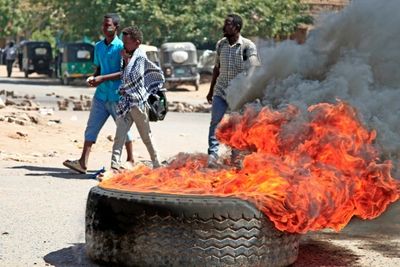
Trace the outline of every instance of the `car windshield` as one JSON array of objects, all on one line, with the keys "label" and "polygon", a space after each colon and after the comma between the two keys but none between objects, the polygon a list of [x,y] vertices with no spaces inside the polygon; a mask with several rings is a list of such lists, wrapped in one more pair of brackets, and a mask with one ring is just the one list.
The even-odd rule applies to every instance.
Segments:
[{"label": "car windshield", "polygon": [[67,58],[63,59],[65,60],[70,61],[76,61],[81,62],[92,61],[93,54],[93,50],[90,47],[82,45],[72,45],[66,48],[68,49],[64,50],[67,51]]},{"label": "car windshield", "polygon": [[34,49],[35,56],[36,55],[42,56],[47,54],[48,53],[46,48],[42,47],[38,47]]},{"label": "car windshield", "polygon": [[146,54],[149,60],[158,65],[159,65],[159,61],[160,61],[159,59],[158,52],[154,51],[147,51]]},{"label": "car windshield", "polygon": [[84,59],[89,60],[91,59],[91,55],[90,51],[86,50],[78,50],[76,55],[78,59]]}]

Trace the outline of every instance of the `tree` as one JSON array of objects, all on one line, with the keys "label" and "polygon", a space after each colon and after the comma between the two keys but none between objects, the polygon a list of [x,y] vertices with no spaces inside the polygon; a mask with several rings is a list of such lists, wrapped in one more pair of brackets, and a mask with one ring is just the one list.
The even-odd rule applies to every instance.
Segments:
[{"label": "tree", "polygon": [[243,17],[245,23],[242,34],[249,37],[276,38],[285,38],[294,32],[299,23],[310,23],[310,17],[304,14],[305,7],[297,0],[159,0],[84,0],[76,1],[54,0],[0,0],[0,11],[2,15],[0,22],[1,29],[0,36],[19,34],[29,38],[33,36],[56,36],[64,41],[74,41],[81,40],[86,36],[95,41],[99,40],[101,33],[100,25],[104,14],[111,12],[119,13],[122,20],[122,26],[137,24],[143,30],[145,41],[158,46],[167,41],[192,41],[199,47],[214,47],[216,42],[222,35],[222,27],[224,19],[228,13],[237,13]]},{"label": "tree", "polygon": [[15,35],[16,33],[15,29],[13,29],[13,25],[14,25],[16,19],[18,19],[16,15],[17,5],[18,7],[19,1],[17,0],[0,0],[0,15],[1,13],[0,20],[0,37],[4,37],[11,36]]},{"label": "tree", "polygon": [[139,25],[144,33],[146,40],[156,45],[166,41],[192,41],[198,46],[214,44],[222,35],[222,27],[224,19],[228,13],[237,13],[242,16],[245,22],[245,26],[242,32],[247,36],[257,36],[265,38],[285,38],[295,31],[298,23],[311,23],[311,17],[305,14],[305,6],[300,3],[299,0],[233,0],[229,1],[215,0],[140,0],[133,3],[127,3],[130,1],[123,1],[118,4],[118,10],[123,17],[126,23]]}]

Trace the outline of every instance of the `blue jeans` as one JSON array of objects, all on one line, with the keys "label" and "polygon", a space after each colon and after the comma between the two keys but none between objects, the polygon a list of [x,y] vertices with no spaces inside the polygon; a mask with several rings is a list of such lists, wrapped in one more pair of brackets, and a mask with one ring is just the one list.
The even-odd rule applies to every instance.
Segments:
[{"label": "blue jeans", "polygon": [[213,96],[211,114],[211,120],[209,129],[208,142],[209,147],[208,150],[208,154],[214,154],[212,155],[218,156],[219,143],[217,139],[216,140],[215,132],[218,125],[222,119],[228,108],[228,104],[227,103],[222,97],[218,96]]},{"label": "blue jeans", "polygon": [[[90,113],[85,132],[85,141],[96,142],[98,134],[105,123],[110,116],[111,116],[115,122],[117,117],[116,112],[116,108],[117,102],[111,101],[104,101],[100,100],[95,97],[93,97]],[[133,139],[132,133],[129,131],[126,138],[126,141],[132,141]]]}]

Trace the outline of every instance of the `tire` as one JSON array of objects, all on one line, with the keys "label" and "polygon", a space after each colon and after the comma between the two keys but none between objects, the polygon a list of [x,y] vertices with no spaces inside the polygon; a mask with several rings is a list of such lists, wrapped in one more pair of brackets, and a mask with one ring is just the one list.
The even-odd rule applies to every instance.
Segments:
[{"label": "tire", "polygon": [[279,232],[268,219],[250,203],[241,199],[206,196],[192,196],[149,193],[138,193],[107,190],[94,186],[89,193],[86,211],[86,251],[92,260],[102,263],[121,266],[287,266],[296,261],[298,255],[299,235]]}]

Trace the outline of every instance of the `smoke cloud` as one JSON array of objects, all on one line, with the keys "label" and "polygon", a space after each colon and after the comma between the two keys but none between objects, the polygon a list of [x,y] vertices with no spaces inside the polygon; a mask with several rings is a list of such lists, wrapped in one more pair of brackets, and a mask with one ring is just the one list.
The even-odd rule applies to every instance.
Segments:
[{"label": "smoke cloud", "polygon": [[400,17],[397,13],[400,8],[400,0],[353,0],[347,7],[340,12],[323,15],[317,23],[316,28],[311,31],[304,45],[299,45],[291,41],[286,41],[278,44],[274,47],[259,48],[262,65],[250,75],[241,74],[231,82],[227,94],[227,100],[231,109],[236,110],[242,108],[244,104],[258,99],[263,106],[268,106],[278,109],[285,107],[289,103],[304,109],[311,105],[322,102],[333,103],[339,99],[348,103],[357,109],[360,118],[366,126],[377,131],[377,144],[383,152],[383,159],[393,159],[396,172],[395,176],[400,178],[400,168],[399,164],[400,154],[400,37]]}]

